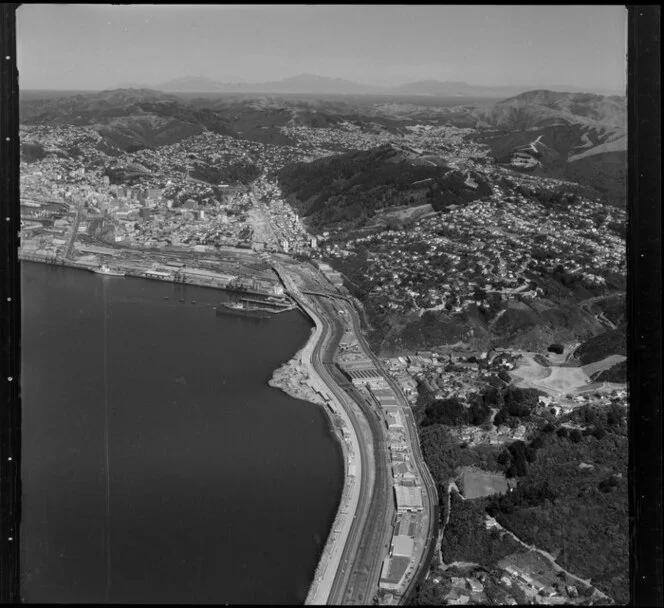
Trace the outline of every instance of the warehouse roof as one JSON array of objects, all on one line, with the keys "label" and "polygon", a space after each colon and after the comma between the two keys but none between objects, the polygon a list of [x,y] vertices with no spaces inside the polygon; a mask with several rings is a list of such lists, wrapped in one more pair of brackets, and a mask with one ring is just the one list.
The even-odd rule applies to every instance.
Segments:
[{"label": "warehouse roof", "polygon": [[399,485],[395,485],[394,487],[397,505],[398,510],[421,510],[423,507],[421,489],[419,486],[410,487]]},{"label": "warehouse roof", "polygon": [[392,553],[394,556],[411,557],[413,552],[414,544],[414,539],[408,536],[404,535],[393,536],[392,543]]}]

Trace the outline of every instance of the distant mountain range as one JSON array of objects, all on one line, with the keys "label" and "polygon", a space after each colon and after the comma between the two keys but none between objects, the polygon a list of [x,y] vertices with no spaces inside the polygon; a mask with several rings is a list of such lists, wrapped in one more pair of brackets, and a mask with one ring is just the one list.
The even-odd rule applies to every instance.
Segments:
[{"label": "distant mountain range", "polygon": [[[182,93],[186,92],[207,93],[220,92],[235,93],[278,93],[293,94],[400,95],[414,95],[505,98],[538,88],[533,86],[499,86],[495,87],[471,85],[461,82],[426,80],[408,83],[392,87],[383,87],[363,84],[339,78],[332,78],[308,74],[303,74],[280,80],[256,83],[224,83],[206,77],[186,76],[153,85],[126,83],[119,85],[120,88],[147,88],[167,92]],[[585,91],[577,87],[563,86],[546,86],[547,90],[559,92],[588,92],[611,95],[618,92],[594,90]]]}]

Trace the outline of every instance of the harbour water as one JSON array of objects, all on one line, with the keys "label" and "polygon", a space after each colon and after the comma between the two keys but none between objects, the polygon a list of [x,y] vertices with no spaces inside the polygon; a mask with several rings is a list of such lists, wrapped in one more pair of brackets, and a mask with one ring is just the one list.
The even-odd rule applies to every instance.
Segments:
[{"label": "harbour water", "polygon": [[309,336],[310,324],[298,311],[279,314],[267,322],[216,315],[213,309],[224,297],[216,290],[130,278],[107,277],[80,270],[30,263],[22,263],[22,473],[23,495],[21,539],[22,597],[25,602],[80,603],[303,603],[337,508],[343,482],[342,456],[321,407],[294,399],[266,384],[273,371],[299,350]]}]

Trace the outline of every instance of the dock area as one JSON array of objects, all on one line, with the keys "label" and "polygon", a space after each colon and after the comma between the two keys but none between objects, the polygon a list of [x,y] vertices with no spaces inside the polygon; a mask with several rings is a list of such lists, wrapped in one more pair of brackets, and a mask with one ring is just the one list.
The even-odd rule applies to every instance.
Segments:
[{"label": "dock area", "polygon": [[[178,264],[168,261],[145,261],[136,256],[127,256],[128,251],[96,251],[77,258],[66,258],[19,249],[18,254],[19,260],[80,269],[96,270],[103,262],[114,269],[124,272],[124,276],[218,289],[234,293],[254,306],[259,306],[272,313],[284,312],[296,308],[292,299],[285,294],[277,281],[246,279],[241,273],[231,274],[198,267],[193,264],[197,260],[189,260],[190,265]],[[208,266],[212,265],[209,260],[201,260]]]}]

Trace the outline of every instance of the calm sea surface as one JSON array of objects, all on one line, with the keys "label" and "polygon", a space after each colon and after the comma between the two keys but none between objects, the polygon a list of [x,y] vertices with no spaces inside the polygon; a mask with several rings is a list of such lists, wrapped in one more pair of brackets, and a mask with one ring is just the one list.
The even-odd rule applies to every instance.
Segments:
[{"label": "calm sea surface", "polygon": [[22,596],[26,602],[263,603],[300,603],[304,600],[339,501],[343,477],[341,454],[320,407],[291,398],[266,384],[274,369],[293,355],[308,339],[311,324],[298,312],[285,313],[266,322],[216,316],[212,307],[221,300],[219,291],[130,278],[106,277],[83,271],[24,262],[22,270],[22,484]]}]

